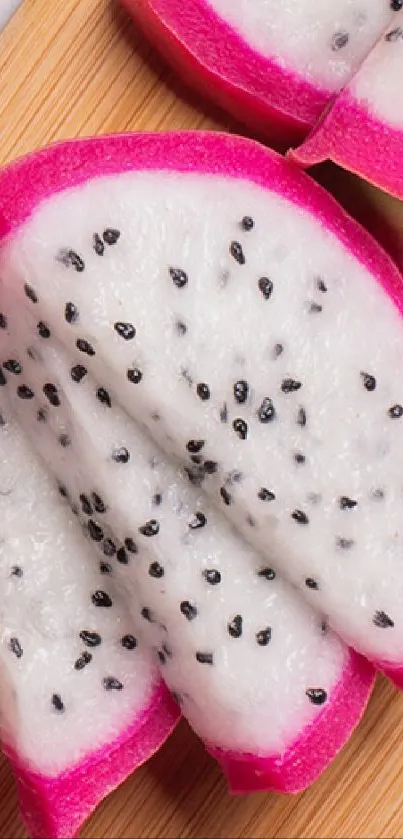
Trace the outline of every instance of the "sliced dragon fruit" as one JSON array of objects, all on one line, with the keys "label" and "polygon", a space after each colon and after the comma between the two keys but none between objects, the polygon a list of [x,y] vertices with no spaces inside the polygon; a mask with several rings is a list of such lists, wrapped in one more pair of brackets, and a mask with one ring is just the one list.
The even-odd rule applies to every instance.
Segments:
[{"label": "sliced dragon fruit", "polygon": [[[14,362],[22,365],[23,386],[35,394],[31,400],[20,399],[13,388],[8,388],[15,412],[59,481],[59,485],[99,554],[100,569],[129,595],[140,632],[154,650],[164,678],[188,720],[223,767],[233,792],[272,789],[295,793],[311,784],[346,740],[362,713],[372,684],[373,668],[326,629],[328,625],[243,542],[211,505],[204,494],[191,486],[182,472],[165,463],[157,447],[119,407],[114,396],[50,339],[44,347],[42,335],[33,336],[28,352],[19,363],[16,348],[24,344],[24,328],[5,298],[8,315],[8,342]],[[199,462],[200,442],[195,440],[190,447],[193,461]],[[236,483],[238,476],[234,471],[230,482]]]},{"label": "sliced dragon fruit", "polygon": [[122,0],[124,6],[171,63],[191,83],[261,135],[270,135],[286,141],[297,137],[302,138],[317,121],[330,98],[346,84],[379,37],[401,4],[400,0],[339,0],[337,4],[329,0],[289,0],[281,3],[259,0],[187,0],[185,9],[182,0]]},{"label": "sliced dragon fruit", "polygon": [[365,178],[386,191],[401,199],[403,195],[403,108],[400,86],[403,68],[403,12],[401,12],[352,80],[303,145],[291,153],[293,159],[305,167],[330,159]]},{"label": "sliced dragon fruit", "polygon": [[[16,311],[26,347],[40,336],[45,365],[51,344],[62,341],[71,356],[71,374],[78,388],[88,370],[100,385],[99,399],[119,401],[132,416],[146,425],[162,447],[186,464],[191,481],[200,484],[273,568],[282,570],[350,644],[399,678],[403,657],[401,552],[403,396],[399,367],[403,344],[401,275],[383,251],[324,191],[284,159],[250,141],[219,134],[122,135],[55,146],[6,169],[0,178],[0,221],[3,231],[0,266],[3,288],[3,324]],[[24,375],[16,376],[4,366],[3,374],[25,407],[32,393]],[[52,411],[58,404],[50,371],[40,396]],[[3,356],[7,362],[7,330],[3,328]],[[241,477],[229,485],[234,469]]]},{"label": "sliced dragon fruit", "polygon": [[21,434],[3,412],[0,419],[0,508],[1,524],[0,569],[0,735],[17,777],[22,814],[32,836],[50,839],[75,836],[82,823],[101,800],[162,745],[179,717],[178,707],[162,683],[152,655],[133,631],[133,622],[127,604],[101,572],[90,547],[44,469],[33,456]]}]

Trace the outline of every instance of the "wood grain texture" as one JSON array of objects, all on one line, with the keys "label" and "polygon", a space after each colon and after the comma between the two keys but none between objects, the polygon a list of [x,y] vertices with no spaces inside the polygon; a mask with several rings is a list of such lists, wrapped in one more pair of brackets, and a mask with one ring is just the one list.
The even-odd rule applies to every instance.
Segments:
[{"label": "wood grain texture", "polygon": [[[230,799],[215,764],[185,724],[181,724],[164,749],[100,806],[81,834],[88,839],[149,839],[153,837],[197,839],[264,839],[309,839],[368,839],[395,839],[403,836],[403,696],[380,678],[367,713],[353,738],[319,782],[308,792],[293,798],[260,794],[246,798]],[[188,94],[142,40],[124,14],[108,0],[26,0],[0,39],[0,164],[57,138],[125,130],[152,129],[237,128],[228,120]],[[16,792],[9,767],[0,757],[0,839],[21,839],[26,835],[18,817]]]}]

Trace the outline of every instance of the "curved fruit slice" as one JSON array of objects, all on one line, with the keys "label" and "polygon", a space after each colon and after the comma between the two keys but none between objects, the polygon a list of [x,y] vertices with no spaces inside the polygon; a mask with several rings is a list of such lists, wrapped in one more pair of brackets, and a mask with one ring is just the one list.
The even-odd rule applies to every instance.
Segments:
[{"label": "curved fruit slice", "polygon": [[[401,533],[402,509],[403,377],[399,374],[403,345],[401,275],[383,251],[320,187],[280,157],[247,140],[218,134],[125,136],[67,144],[52,148],[7,169],[0,178],[0,216],[6,236],[1,249],[0,272],[3,282],[3,323],[14,309],[24,326],[24,347],[38,336],[44,344],[43,359],[55,341],[62,341],[79,364],[136,419],[147,426],[157,441],[186,464],[192,481],[199,482],[272,567],[283,570],[349,643],[383,666],[403,664]],[[16,376],[5,367],[3,374],[23,406],[27,405],[24,375]],[[42,384],[41,398],[48,411],[55,410],[51,377]],[[229,488],[228,477],[235,469],[242,477]],[[12,359],[3,328],[5,362]],[[194,455],[191,441],[201,441],[202,450]]]},{"label": "curved fruit slice", "polygon": [[175,68],[191,83],[260,134],[286,141],[303,137],[316,122],[330,98],[344,86],[377,40],[392,17],[396,3],[389,0],[341,0],[336,4],[327,0],[295,0],[289,4],[259,0],[187,0],[185,9],[181,0],[122,0],[125,7]]},{"label": "curved fruit slice", "polygon": [[403,13],[400,13],[356,75],[303,145],[291,153],[291,157],[299,164],[307,167],[328,159],[358,174],[398,198],[403,198],[403,106],[400,87],[403,69]]},{"label": "curved fruit slice", "polygon": [[[163,676],[189,722],[221,763],[234,792],[268,789],[295,792],[311,784],[346,740],[363,711],[373,678],[371,666],[329,632],[325,622],[257,556],[216,512],[202,492],[189,485],[185,475],[162,460],[159,450],[118,406],[113,392],[79,368],[79,359],[64,353],[49,337],[45,351],[40,334],[30,344],[31,359],[23,356],[24,382],[36,395],[26,403],[9,387],[14,410],[61,484],[63,494],[82,521],[87,536],[99,553],[101,569],[132,598],[133,619],[154,652]],[[9,303],[9,344],[14,360],[19,358],[15,348],[25,342],[25,328]],[[57,393],[58,401],[49,411],[40,393]],[[200,443],[193,440],[191,447],[193,461],[199,462]],[[234,471],[227,486],[239,478]]]},{"label": "curved fruit slice", "polygon": [[58,493],[18,430],[2,413],[0,428],[0,510],[1,524],[0,569],[1,620],[0,625],[0,730],[5,752],[10,757],[17,779],[22,813],[30,833],[36,837],[72,837],[99,802],[163,744],[178,719],[178,709],[158,677],[158,671],[145,645],[136,638],[130,613],[122,595],[115,592],[92,556],[92,551]]}]

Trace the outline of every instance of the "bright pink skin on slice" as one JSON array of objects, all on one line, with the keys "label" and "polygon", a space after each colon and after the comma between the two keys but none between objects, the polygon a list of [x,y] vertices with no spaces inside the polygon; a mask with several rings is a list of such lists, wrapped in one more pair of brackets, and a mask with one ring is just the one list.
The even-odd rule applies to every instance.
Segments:
[{"label": "bright pink skin on slice", "polygon": [[284,753],[264,758],[253,755],[248,755],[225,753],[215,749],[210,750],[219,762],[227,778],[230,790],[234,795],[259,791],[276,791],[295,794],[301,792],[315,781],[348,740],[354,727],[358,724],[364,712],[374,682],[374,672],[370,663],[351,649],[350,656],[342,677],[314,725],[306,728],[292,746]]},{"label": "bright pink skin on slice", "polygon": [[32,839],[73,839],[85,821],[101,801],[160,748],[173,730],[179,719],[180,713],[178,707],[165,687],[159,686],[150,701],[149,705],[130,727],[115,740],[88,757],[80,764],[58,776],[50,778],[28,769],[11,750],[4,749],[12,764],[17,782],[22,816]]},{"label": "bright pink skin on slice", "polygon": [[362,103],[357,102],[349,92],[345,91],[337,100],[301,146],[289,152],[289,156],[300,166],[308,168],[328,159],[346,169],[351,171],[399,199],[403,199],[403,135],[402,131],[379,120],[368,111]]},{"label": "bright pink skin on slice", "polygon": [[186,81],[229,112],[259,136],[285,142],[302,140],[319,117],[329,98],[329,94],[310,83],[292,71],[281,67],[272,59],[256,51],[203,0],[138,0],[122,0],[123,5],[139,24],[149,39],[156,44],[164,56]]}]

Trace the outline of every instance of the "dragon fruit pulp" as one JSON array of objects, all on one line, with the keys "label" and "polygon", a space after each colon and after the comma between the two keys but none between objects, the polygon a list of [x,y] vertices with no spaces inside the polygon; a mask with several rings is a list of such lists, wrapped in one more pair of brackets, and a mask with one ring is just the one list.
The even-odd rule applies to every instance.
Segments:
[{"label": "dragon fruit pulp", "polygon": [[313,165],[328,158],[365,178],[398,198],[403,198],[403,132],[402,128],[403,108],[401,101],[400,83],[403,66],[403,12],[400,12],[370,55],[304,144],[292,153],[293,160],[305,166]]},{"label": "dragon fruit pulp", "polygon": [[257,0],[252,3],[247,0],[188,0],[185,10],[181,0],[122,0],[124,6],[175,68],[191,83],[261,135],[269,135],[284,142],[303,138],[318,119],[331,97],[345,85],[382,33],[401,2],[393,0],[341,0],[336,5],[328,0],[290,0],[280,3]]},{"label": "dragon fruit pulp", "polygon": [[62,498],[64,488],[57,489],[31,451],[25,439],[3,409],[0,422],[0,509],[2,528],[0,551],[1,618],[0,623],[0,735],[17,777],[22,813],[31,834],[36,837],[74,837],[81,824],[106,794],[114,788],[161,746],[178,719],[178,708],[161,681],[153,656],[134,630],[130,609],[121,594],[114,590]]},{"label": "dragon fruit pulp", "polygon": [[[403,432],[403,396],[396,368],[401,358],[401,277],[389,259],[320,187],[281,158],[249,141],[223,135],[125,135],[54,147],[5,170],[0,180],[0,216],[4,235],[0,264],[5,324],[13,309],[17,312],[26,348],[39,335],[45,346],[62,341],[71,357],[71,374],[78,388],[89,371],[102,389],[99,398],[121,403],[128,413],[146,425],[160,444],[185,464],[192,482],[199,483],[276,570],[281,568],[349,643],[398,677],[403,658],[400,607],[402,601],[400,443]],[[16,377],[5,368],[3,373],[24,407],[35,390],[24,377]],[[40,397],[53,408],[55,386],[49,373]],[[7,329],[3,329],[3,354],[7,361]],[[240,480],[229,482],[235,469]]]},{"label": "dragon fruit pulp", "polygon": [[[99,556],[100,567],[130,599],[140,633],[154,650],[164,678],[188,720],[223,767],[233,792],[272,788],[293,793],[309,785],[341,747],[361,715],[372,684],[372,667],[327,631],[326,621],[303,603],[263,560],[244,544],[208,502],[202,491],[191,486],[182,471],[164,462],[157,448],[121,409],[107,389],[49,337],[32,336],[28,356],[18,357],[18,349],[25,338],[6,293],[2,299],[8,313],[6,345],[23,377],[34,396],[26,401],[7,388],[14,410],[56,478]],[[109,229],[101,241],[113,241]],[[36,396],[45,390],[52,401]],[[193,452],[200,450],[194,440]]]}]

